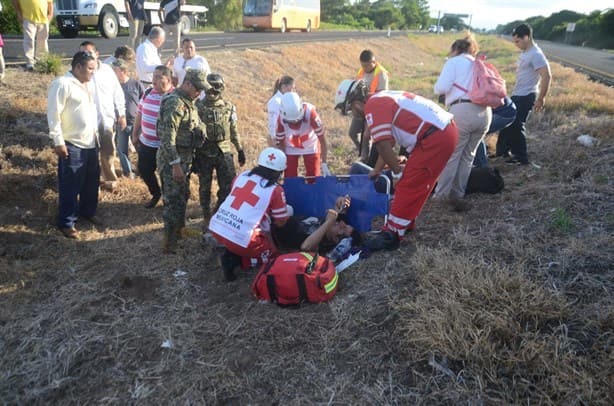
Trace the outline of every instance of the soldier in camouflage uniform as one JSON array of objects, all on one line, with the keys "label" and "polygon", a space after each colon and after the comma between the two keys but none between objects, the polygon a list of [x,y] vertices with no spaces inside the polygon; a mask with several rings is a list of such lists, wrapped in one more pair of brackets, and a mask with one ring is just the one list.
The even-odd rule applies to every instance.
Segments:
[{"label": "soldier in camouflage uniform", "polygon": [[203,143],[206,129],[200,120],[194,101],[201,93],[209,87],[203,72],[194,70],[188,70],[181,86],[171,93],[162,98],[157,124],[157,134],[160,139],[161,144],[157,154],[157,165],[161,180],[164,205],[163,213],[164,227],[164,239],[163,248],[166,253],[174,252],[182,228],[185,224],[185,216],[189,184],[188,177],[195,149]]},{"label": "soldier in camouflage uniform", "polygon": [[199,188],[200,202],[203,212],[205,224],[210,216],[211,190],[213,171],[216,171],[218,187],[216,210],[230,192],[233,179],[236,175],[232,151],[232,145],[236,149],[239,165],[244,166],[246,159],[237,129],[237,120],[236,107],[231,103],[223,99],[224,82],[222,76],[216,73],[207,74],[207,81],[211,87],[206,92],[206,97],[196,102],[200,119],[206,124],[207,134],[204,144],[196,150],[192,171],[198,174],[200,184]]}]

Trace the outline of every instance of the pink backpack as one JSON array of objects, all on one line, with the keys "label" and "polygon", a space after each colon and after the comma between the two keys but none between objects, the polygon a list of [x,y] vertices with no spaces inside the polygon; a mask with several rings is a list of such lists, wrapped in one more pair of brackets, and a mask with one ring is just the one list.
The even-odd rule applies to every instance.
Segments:
[{"label": "pink backpack", "polygon": [[471,90],[470,91],[462,87],[455,83],[454,86],[466,92],[468,97],[473,103],[484,106],[488,106],[492,108],[496,108],[503,105],[506,94],[506,85],[505,81],[500,75],[495,67],[491,64],[484,61],[485,56],[478,56],[473,63],[473,73]]}]

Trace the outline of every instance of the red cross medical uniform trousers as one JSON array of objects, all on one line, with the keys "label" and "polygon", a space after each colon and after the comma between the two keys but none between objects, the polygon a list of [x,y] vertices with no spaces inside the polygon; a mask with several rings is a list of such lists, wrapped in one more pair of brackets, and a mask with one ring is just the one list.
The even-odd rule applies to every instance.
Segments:
[{"label": "red cross medical uniform trousers", "polygon": [[437,130],[417,142],[407,161],[401,178],[396,185],[389,216],[385,228],[395,233],[402,238],[406,230],[414,228],[416,220],[444,168],[455,148],[458,140],[458,130],[453,120],[449,125],[442,130]]},{"label": "red cross medical uniform trousers", "polygon": [[267,234],[261,231],[255,231],[250,242],[247,247],[243,247],[233,242],[214,232],[212,234],[216,240],[227,248],[231,252],[241,257],[241,267],[245,270],[262,265],[267,263],[280,254],[279,251],[267,235]]}]

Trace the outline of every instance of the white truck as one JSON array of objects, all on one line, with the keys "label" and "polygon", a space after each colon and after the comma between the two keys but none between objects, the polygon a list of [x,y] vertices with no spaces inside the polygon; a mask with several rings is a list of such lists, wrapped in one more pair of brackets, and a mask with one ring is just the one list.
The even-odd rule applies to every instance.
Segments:
[{"label": "white truck", "polygon": [[[125,15],[126,11],[124,0],[55,0],[55,12],[58,29],[64,38],[75,38],[80,31],[91,30],[98,30],[103,37],[110,38],[115,38],[118,34],[120,27],[128,29],[129,25]],[[181,33],[185,36],[191,29],[205,24],[208,7],[184,4],[181,7]],[[159,2],[144,2],[147,19],[144,33],[148,33],[152,26],[161,25],[158,14]]]}]

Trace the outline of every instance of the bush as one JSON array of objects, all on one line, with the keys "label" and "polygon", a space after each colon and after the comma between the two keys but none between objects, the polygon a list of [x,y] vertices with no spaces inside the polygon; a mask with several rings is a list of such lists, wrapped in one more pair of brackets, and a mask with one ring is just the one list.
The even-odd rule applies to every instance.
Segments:
[{"label": "bush", "polygon": [[55,54],[50,53],[41,56],[36,62],[34,66],[34,71],[38,73],[45,74],[52,74],[58,76],[62,74],[63,70],[62,61],[60,56]]},{"label": "bush", "polygon": [[21,33],[21,27],[16,14],[15,10],[10,0],[1,0],[3,10],[0,14],[0,33],[7,34],[17,34]]}]

